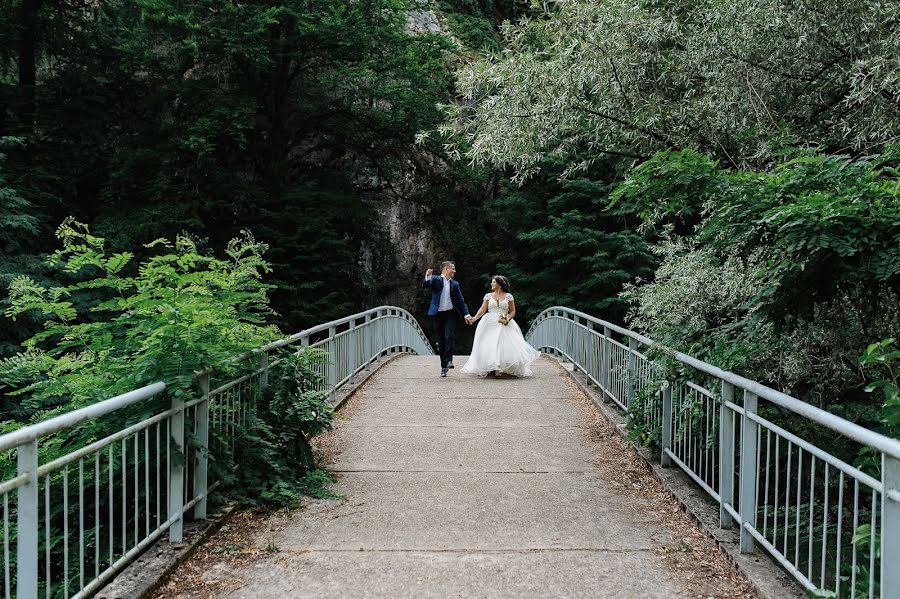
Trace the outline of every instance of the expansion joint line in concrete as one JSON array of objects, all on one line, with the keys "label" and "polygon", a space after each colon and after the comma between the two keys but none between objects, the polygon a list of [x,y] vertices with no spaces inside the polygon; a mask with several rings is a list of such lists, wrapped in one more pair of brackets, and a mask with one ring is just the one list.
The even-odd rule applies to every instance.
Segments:
[{"label": "expansion joint line in concrete", "polygon": [[367,473],[390,474],[445,474],[449,473],[460,474],[502,474],[500,475],[513,474],[592,474],[592,470],[477,470],[471,469],[467,470],[455,469],[434,469],[412,470],[388,469],[364,469],[342,468],[329,468],[329,472],[336,473]]},{"label": "expansion joint line in concrete", "polygon": [[357,554],[361,553],[382,554],[486,554],[507,555],[545,553],[592,553],[615,554],[628,554],[654,552],[655,548],[608,548],[586,547],[559,548],[553,547],[529,547],[527,548],[455,548],[451,549],[429,548],[389,548],[327,549],[307,549],[279,550],[279,553],[300,555],[313,553],[328,554]]}]

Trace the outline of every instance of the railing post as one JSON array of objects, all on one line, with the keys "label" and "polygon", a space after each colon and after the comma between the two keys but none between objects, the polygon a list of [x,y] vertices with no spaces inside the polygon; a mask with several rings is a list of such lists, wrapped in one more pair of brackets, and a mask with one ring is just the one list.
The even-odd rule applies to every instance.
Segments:
[{"label": "railing post", "polygon": [[[361,345],[363,348],[363,358],[367,361],[363,369],[368,370],[371,368],[371,348],[369,338],[371,334],[371,331],[367,331],[363,336]],[[368,328],[371,320],[371,314],[367,313],[364,317],[364,321],[363,328]]]},{"label": "railing post", "polygon": [[357,337],[355,319],[349,321],[348,326],[348,340],[350,347],[351,356],[347,374],[349,374],[355,371],[362,359],[361,354],[361,349],[357,341]]},{"label": "railing post", "polygon": [[573,370],[574,372],[577,364],[577,370],[581,370],[584,374],[586,371],[582,366],[581,346],[579,332],[579,317],[574,315],[573,314],[570,327],[571,329],[571,354],[573,362]]},{"label": "railing post", "polygon": [[578,320],[578,316],[572,315],[570,319],[567,319],[569,332],[567,336],[568,342],[568,354],[570,357],[573,367],[573,374],[577,374],[579,370],[578,361],[578,346],[576,336]]},{"label": "railing post", "polygon": [[636,339],[629,337],[628,341],[627,370],[627,379],[625,388],[626,394],[626,399],[625,404],[627,411],[626,420],[626,424],[630,426],[632,419],[631,408],[632,401],[636,393],[636,359],[634,352],[638,349],[638,343]]},{"label": "railing post", "polygon": [[[263,351],[259,357],[259,370],[261,370],[259,378],[259,385],[260,389],[264,389],[268,386],[269,376],[269,367],[268,369],[269,357],[267,351]],[[207,387],[208,385],[208,377],[207,379]]]},{"label": "railing post", "polygon": [[566,353],[570,356],[573,364],[573,370],[577,359],[577,352],[575,336],[577,320],[576,316],[572,315],[571,318],[566,318],[565,321],[567,324],[567,333],[566,337],[567,341]]},{"label": "railing post", "polygon": [[169,530],[169,541],[175,543],[181,542],[183,537],[183,522],[184,464],[187,457],[184,440],[185,435],[183,399],[173,396],[171,402],[172,410],[179,410],[170,417],[170,433],[173,447],[173,451],[168,466],[170,473],[168,495],[168,517],[170,521],[177,516],[176,520],[171,523]]},{"label": "railing post", "polygon": [[29,480],[17,489],[17,581],[16,590],[18,599],[37,598],[38,568],[38,459],[38,442],[34,440],[17,447],[17,475],[29,474]]},{"label": "railing post", "polygon": [[757,395],[745,389],[744,396],[744,411],[741,424],[742,437],[741,450],[740,483],[740,512],[741,518],[740,541],[740,553],[751,553],[754,549],[754,540],[745,525],[755,527],[757,507],[757,423],[747,415],[756,414],[758,399]]},{"label": "railing post", "polygon": [[661,465],[666,468],[671,467],[672,463],[671,457],[666,451],[671,451],[672,445],[672,424],[673,420],[672,403],[672,383],[668,380],[662,390],[662,418],[661,429],[662,436],[661,459]]},{"label": "railing post", "polygon": [[593,322],[589,320],[586,320],[587,331],[585,334],[585,340],[583,344],[585,351],[586,368],[585,369],[585,385],[589,388],[592,384],[591,375],[595,375],[595,353],[593,349],[593,341],[594,337],[593,332]]},{"label": "railing post", "polygon": [[605,326],[603,330],[604,339],[602,340],[601,365],[601,382],[603,386],[603,394],[604,402],[607,398],[607,394],[611,399],[612,395],[610,385],[611,371],[611,329]]},{"label": "railing post", "polygon": [[327,385],[331,392],[331,396],[333,399],[337,380],[337,342],[335,338],[336,334],[336,327],[333,326],[328,329],[329,340],[330,338],[329,344],[332,350],[329,354],[329,358],[327,372],[328,372]]},{"label": "railing post", "polygon": [[720,528],[729,529],[733,527],[733,518],[730,512],[726,509],[726,505],[734,506],[734,411],[726,406],[726,402],[734,403],[734,385],[722,380],[719,410],[720,414],[719,423],[719,481],[720,509]]},{"label": "railing post", "polygon": [[900,568],[896,567],[900,560],[900,459],[882,453],[882,481],[884,492],[882,498],[881,541],[881,599],[900,599]]},{"label": "railing post", "polygon": [[[199,377],[198,383],[204,400],[196,405],[195,415],[196,421],[196,439],[197,445],[195,453],[195,464],[193,482],[194,493],[201,497],[193,508],[193,516],[198,519],[207,519],[208,466],[209,446],[209,424],[210,404],[209,397],[210,381],[209,373],[204,373]],[[268,356],[264,352],[261,357],[261,363],[267,363],[262,359]],[[261,376],[261,387],[263,378],[267,375],[267,369]]]}]

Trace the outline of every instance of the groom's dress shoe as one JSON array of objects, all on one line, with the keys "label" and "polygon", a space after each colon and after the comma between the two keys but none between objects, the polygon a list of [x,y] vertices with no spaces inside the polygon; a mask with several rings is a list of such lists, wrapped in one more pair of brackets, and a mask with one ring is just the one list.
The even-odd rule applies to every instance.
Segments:
[{"label": "groom's dress shoe", "polygon": [[441,369],[441,377],[446,377],[448,372],[448,368],[446,367],[445,367]]}]

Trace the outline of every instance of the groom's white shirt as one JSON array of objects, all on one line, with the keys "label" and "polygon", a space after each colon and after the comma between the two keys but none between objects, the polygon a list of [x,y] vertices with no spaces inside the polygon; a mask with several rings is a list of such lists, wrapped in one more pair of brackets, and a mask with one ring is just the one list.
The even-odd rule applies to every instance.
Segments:
[{"label": "groom's white shirt", "polygon": [[443,283],[438,310],[440,312],[454,309],[450,297],[450,290],[451,286],[448,279],[442,275]]},{"label": "groom's white shirt", "polygon": [[[453,305],[450,296],[450,290],[449,279],[441,275],[443,282],[439,303],[438,310],[440,312],[453,309]],[[426,277],[426,282],[430,277]]]}]

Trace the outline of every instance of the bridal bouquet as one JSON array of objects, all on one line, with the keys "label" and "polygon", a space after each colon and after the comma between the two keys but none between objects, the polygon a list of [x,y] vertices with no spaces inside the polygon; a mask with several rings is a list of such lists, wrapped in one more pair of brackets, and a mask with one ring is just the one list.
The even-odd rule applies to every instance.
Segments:
[{"label": "bridal bouquet", "polygon": [[508,314],[504,314],[499,317],[499,321],[503,326],[508,325],[510,319]]}]

